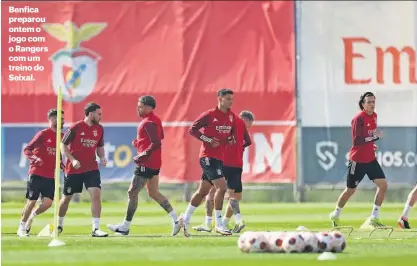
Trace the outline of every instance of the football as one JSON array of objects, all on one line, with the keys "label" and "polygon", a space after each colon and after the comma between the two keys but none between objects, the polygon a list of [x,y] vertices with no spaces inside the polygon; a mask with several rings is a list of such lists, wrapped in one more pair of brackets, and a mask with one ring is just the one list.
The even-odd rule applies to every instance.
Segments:
[{"label": "football", "polygon": [[286,234],[282,245],[285,252],[288,253],[299,253],[304,251],[304,246],[305,246],[303,237],[298,233],[291,232],[291,233]]},{"label": "football", "polygon": [[286,233],[284,232],[270,232],[266,235],[268,239],[268,251],[271,252],[275,253],[284,252],[283,246],[282,246]]},{"label": "football", "polygon": [[238,248],[243,252],[249,252],[249,250],[246,244],[246,238],[248,237],[248,233],[246,232],[242,234],[241,234],[238,239],[237,244],[238,244]]},{"label": "football", "polygon": [[266,237],[264,232],[247,232],[247,236],[245,236],[244,242],[245,252],[255,253],[262,252],[266,252],[268,249],[268,241]]},{"label": "football", "polygon": [[319,243],[318,239],[315,233],[311,232],[302,232],[301,235],[303,237],[304,241],[304,252],[310,253],[314,252],[314,253],[319,251],[319,246],[318,248]]},{"label": "football", "polygon": [[337,252],[343,252],[343,251],[346,247],[346,241],[344,237],[341,232],[333,231],[334,232],[330,232],[331,237],[332,235],[333,241],[333,246],[331,251],[336,253]]},{"label": "football", "polygon": [[327,232],[320,232],[322,233],[317,233],[316,235],[318,239],[318,246],[319,252],[331,252],[331,251],[333,248],[333,237]]}]

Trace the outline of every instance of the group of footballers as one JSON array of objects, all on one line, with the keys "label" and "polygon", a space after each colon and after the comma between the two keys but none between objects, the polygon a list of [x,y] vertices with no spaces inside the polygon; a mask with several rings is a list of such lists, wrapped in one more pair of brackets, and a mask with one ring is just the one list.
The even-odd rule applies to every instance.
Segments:
[{"label": "group of footballers", "polygon": [[[233,99],[233,91],[229,89],[220,89],[217,94],[217,107],[204,112],[197,118],[189,129],[189,134],[202,142],[199,155],[202,174],[199,187],[193,195],[185,213],[178,216],[169,201],[159,190],[159,173],[162,166],[161,150],[164,133],[161,120],[154,112],[156,101],[153,96],[143,96],[138,99],[137,112],[142,119],[138,126],[136,139],[131,143],[137,150],[137,154],[132,160],[136,165],[128,192],[128,205],[124,221],[120,224],[110,224],[106,226],[113,232],[128,236],[133,217],[137,209],[139,192],[146,186],[149,196],[160,204],[172,219],[172,236],[177,235],[183,228],[184,235],[188,237],[190,220],[195,209],[206,200],[206,218],[203,224],[192,228],[197,231],[212,232],[212,216],[214,208],[215,220],[215,232],[224,235],[240,232],[245,226],[240,209],[239,202],[242,197],[242,180],[243,154],[245,147],[252,145],[248,130],[254,121],[254,115],[249,111],[243,111],[237,116],[231,110]],[[85,119],[72,124],[61,138],[61,148],[67,164],[59,166],[65,171],[63,195],[60,201],[58,223],[58,232],[62,233],[64,219],[70,202],[74,193],[81,193],[84,185],[91,197],[92,228],[92,237],[105,237],[109,235],[100,229],[101,205],[101,180],[96,155],[99,157],[101,165],[106,166],[107,162],[104,149],[104,130],[100,123],[102,115],[101,107],[95,103],[88,103],[85,107]],[[360,112],[352,119],[352,142],[346,188],[339,197],[336,208],[330,215],[333,227],[340,226],[340,215],[343,208],[366,174],[377,186],[375,201],[369,221],[372,226],[379,227],[384,226],[379,217],[379,211],[383,202],[387,188],[385,175],[375,156],[375,152],[378,148],[374,142],[383,137],[383,132],[377,132],[377,115],[375,111],[375,94],[368,92],[360,96],[359,104]],[[25,154],[30,161],[26,196],[27,202],[22,212],[20,224],[17,235],[21,237],[28,237],[34,217],[48,210],[54,199],[54,182],[57,118],[57,109],[51,109],[47,115],[50,127],[37,133],[24,150]],[[410,229],[408,219],[410,210],[417,201],[417,185],[409,194],[403,213],[398,220],[399,227]],[[227,226],[233,213],[235,217],[235,224],[231,231]],[[223,203],[227,195],[228,201],[226,213],[222,219]],[[39,196],[43,197],[41,204],[33,211]],[[62,113],[62,126],[64,123],[64,113]]]},{"label": "group of footballers", "polygon": [[[113,232],[128,236],[133,217],[137,209],[139,192],[146,186],[149,196],[160,204],[172,219],[172,236],[178,235],[182,228],[186,237],[190,236],[189,227],[192,214],[205,198],[207,215],[205,222],[200,226],[192,227],[197,231],[212,231],[212,214],[215,209],[215,232],[224,235],[240,232],[245,226],[240,210],[239,202],[242,197],[242,180],[243,154],[245,147],[252,145],[248,130],[254,121],[254,115],[249,111],[243,111],[237,116],[231,110],[234,92],[229,89],[220,89],[217,94],[217,107],[201,114],[188,130],[190,134],[202,142],[199,156],[202,173],[199,188],[194,194],[184,214],[178,216],[167,198],[159,190],[159,173],[162,166],[161,150],[164,133],[161,120],[154,112],[156,101],[154,97],[148,95],[138,98],[137,114],[142,118],[137,129],[137,135],[132,144],[137,150],[137,155],[131,159],[136,166],[128,191],[128,205],[124,221],[120,224],[110,224],[106,226]],[[100,123],[102,116],[101,107],[95,103],[88,103],[85,107],[85,118],[71,125],[61,138],[61,149],[67,163],[60,166],[65,172],[63,194],[59,204],[58,233],[62,233],[65,216],[74,193],[81,193],[84,186],[91,196],[92,237],[105,237],[109,235],[100,229],[101,205],[101,178],[96,156],[99,157],[101,165],[106,166],[107,162],[104,149],[104,130]],[[17,235],[21,237],[28,237],[35,217],[44,212],[51,206],[54,199],[55,187],[54,177],[56,148],[57,110],[52,108],[48,113],[49,127],[37,133],[24,150],[25,154],[30,161],[26,195],[27,201],[22,213]],[[234,213],[236,222],[232,231],[227,227],[229,220]],[[228,201],[226,215],[222,220],[223,203],[227,194]],[[42,200],[39,206],[33,210],[40,195]],[[62,127],[64,124],[64,115],[62,111]]]}]

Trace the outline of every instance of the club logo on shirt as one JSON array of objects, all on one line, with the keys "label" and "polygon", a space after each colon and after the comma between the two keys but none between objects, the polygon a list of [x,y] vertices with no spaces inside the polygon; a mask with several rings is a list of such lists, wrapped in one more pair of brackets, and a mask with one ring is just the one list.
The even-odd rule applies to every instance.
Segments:
[{"label": "club logo on shirt", "polygon": [[93,133],[94,137],[97,137],[98,133],[97,130],[93,130]]},{"label": "club logo on shirt", "polygon": [[86,147],[91,148],[96,147],[97,143],[97,141],[96,140],[81,138],[80,141],[81,139],[81,143],[83,147]]}]

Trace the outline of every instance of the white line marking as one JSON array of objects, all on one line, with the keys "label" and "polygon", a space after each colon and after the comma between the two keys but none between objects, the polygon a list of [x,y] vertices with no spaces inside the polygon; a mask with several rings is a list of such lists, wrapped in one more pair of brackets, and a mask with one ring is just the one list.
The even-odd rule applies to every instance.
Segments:
[{"label": "white line marking", "polygon": [[[296,121],[288,120],[289,121],[284,120],[280,121],[281,120],[264,120],[262,121],[256,121],[252,124],[255,126],[296,126]],[[13,127],[17,128],[38,127],[47,127],[49,123],[2,123],[1,126],[7,128]],[[188,127],[192,125],[193,121],[167,121],[162,123],[164,127]],[[106,123],[101,123],[102,126],[107,127],[138,127],[139,122],[115,123],[108,123],[104,122]],[[71,126],[72,122],[66,122],[65,127]]]}]

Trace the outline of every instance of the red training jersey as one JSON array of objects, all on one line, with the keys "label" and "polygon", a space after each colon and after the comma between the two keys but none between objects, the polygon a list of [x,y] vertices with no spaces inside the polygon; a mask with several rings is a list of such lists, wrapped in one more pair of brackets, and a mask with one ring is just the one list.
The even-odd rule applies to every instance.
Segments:
[{"label": "red training jersey", "polygon": [[159,117],[152,112],[145,117],[140,123],[137,129],[137,138],[133,141],[134,145],[137,150],[138,154],[145,152],[148,154],[144,157],[138,163],[139,166],[147,167],[153,169],[160,169],[162,164],[162,157],[161,142],[164,137],[162,123]]},{"label": "red training jersey", "polygon": [[66,131],[62,141],[65,145],[69,145],[69,149],[71,154],[74,158],[80,162],[80,168],[78,169],[73,168],[71,161],[67,160],[65,172],[68,174],[75,174],[98,170],[98,164],[96,160],[96,153],[97,147],[104,147],[104,131],[103,127],[99,124],[90,126],[82,120],[75,123]]},{"label": "red training jersey", "polygon": [[[211,109],[203,113],[197,118],[189,129],[189,133],[193,136],[203,141],[200,150],[199,157],[201,158],[206,157],[216,159],[222,161],[224,160],[224,154],[226,145],[228,145],[228,138],[234,134],[235,126],[235,114],[229,110],[225,113],[221,111],[216,107],[215,109]],[[216,147],[212,147],[210,143],[208,143],[206,139],[207,138],[215,138],[221,144]],[[202,132],[199,130],[202,129]]]},{"label": "red training jersey", "polygon": [[243,154],[245,147],[251,145],[251,139],[243,120],[236,116],[235,125],[235,133],[234,135],[235,139],[235,143],[233,144],[226,145],[225,149],[224,162],[225,166],[241,168],[243,167]]},{"label": "red training jersey", "polygon": [[350,150],[350,160],[361,163],[368,163],[376,159],[375,155],[374,146],[374,141],[378,139],[378,138],[374,136],[377,126],[377,115],[375,112],[369,116],[365,111],[360,111],[352,120],[352,146]]},{"label": "red training jersey", "polygon": [[[56,154],[56,132],[51,129],[52,128],[48,128],[38,132],[24,149],[24,154],[29,158],[30,162],[29,170],[29,174],[32,174],[47,178],[53,179],[54,177]],[[33,155],[41,159],[43,163],[39,164],[31,158]]]}]

